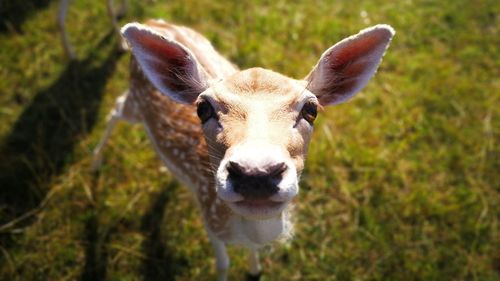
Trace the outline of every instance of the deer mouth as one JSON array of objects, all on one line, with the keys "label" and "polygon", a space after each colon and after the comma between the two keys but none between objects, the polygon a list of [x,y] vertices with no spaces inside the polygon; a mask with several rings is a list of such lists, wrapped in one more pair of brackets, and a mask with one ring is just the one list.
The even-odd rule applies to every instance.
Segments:
[{"label": "deer mouth", "polygon": [[229,205],[233,211],[245,217],[257,219],[263,219],[267,218],[272,217],[282,212],[285,208],[288,202],[282,201],[275,201],[268,199],[242,199],[244,200],[229,203]]},{"label": "deer mouth", "polygon": [[247,199],[234,203],[237,205],[246,208],[275,208],[285,203],[283,202],[278,202],[266,199]]}]

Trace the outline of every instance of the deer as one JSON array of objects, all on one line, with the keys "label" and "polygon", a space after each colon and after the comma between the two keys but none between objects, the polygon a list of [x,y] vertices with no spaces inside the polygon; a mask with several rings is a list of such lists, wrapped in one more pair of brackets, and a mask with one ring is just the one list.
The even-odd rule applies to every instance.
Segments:
[{"label": "deer", "polygon": [[[57,23],[61,36],[61,40],[66,57],[72,60],[76,59],[76,55],[73,47],[69,40],[66,29],[65,25],[66,17],[68,11],[70,0],[60,0],[58,13],[57,16]],[[111,20],[114,32],[117,36],[117,37],[121,39],[120,29],[118,23],[117,18],[122,16],[126,12],[127,8],[127,0],[122,0],[121,5],[117,12],[113,7],[113,0],[106,0],[106,5],[108,16]],[[127,47],[126,43],[120,40],[118,43],[118,51],[125,51]]]},{"label": "deer", "polygon": [[307,76],[302,79],[294,79],[266,69],[257,67],[241,70],[218,53],[204,36],[188,27],[171,24],[161,20],[149,20],[142,24],[134,22],[126,24],[120,31],[131,49],[129,88],[116,102],[114,109],[110,113],[104,135],[94,151],[93,169],[98,170],[102,162],[102,151],[116,122],[120,120],[143,125],[157,155],[175,177],[192,191],[202,214],[203,221],[215,254],[218,280],[227,280],[230,261],[226,249],[226,245],[239,245],[249,249],[248,264],[249,276],[257,281],[262,270],[259,260],[259,249],[276,241],[285,241],[292,238],[293,228],[291,206],[299,191],[299,182],[318,111],[323,107],[345,102],[361,91],[376,71],[387,48],[395,33],[391,26],[384,24],[375,25],[341,41],[326,50]]}]

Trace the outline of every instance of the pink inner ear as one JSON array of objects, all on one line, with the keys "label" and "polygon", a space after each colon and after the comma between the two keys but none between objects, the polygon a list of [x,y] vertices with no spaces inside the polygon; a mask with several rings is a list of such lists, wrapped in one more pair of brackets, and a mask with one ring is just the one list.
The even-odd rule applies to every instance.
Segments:
[{"label": "pink inner ear", "polygon": [[186,67],[189,62],[188,54],[183,49],[178,46],[174,44],[166,44],[153,35],[147,34],[145,35],[139,36],[138,40],[140,40],[142,44],[141,47],[145,49],[150,55],[150,58],[154,58],[156,61],[150,61],[151,67],[155,70],[159,72],[171,70],[175,70],[180,73]]},{"label": "pink inner ear", "polygon": [[332,50],[325,55],[324,60],[322,81],[315,87],[316,94],[322,104],[333,104],[342,102],[348,99],[362,88],[374,72],[379,63],[387,44],[390,40],[392,34],[386,30],[374,30],[367,33],[358,35],[345,40],[334,46]]},{"label": "pink inner ear", "polygon": [[363,30],[355,35],[341,41],[333,46],[324,53],[317,65],[306,78],[309,82],[307,89],[316,95],[322,105],[331,105],[340,103],[348,100],[363,88],[371,77],[375,72],[381,60],[386,48],[394,35],[394,31],[389,25],[379,25]]},{"label": "pink inner ear", "polygon": [[198,71],[197,63],[193,56],[179,43],[168,38],[159,33],[138,24],[129,24],[122,29],[122,33],[132,46],[132,52],[146,75],[156,88],[166,95],[179,102],[186,103],[192,103],[197,97],[206,87]]},{"label": "pink inner ear", "polygon": [[382,34],[371,34],[373,35],[357,39],[350,42],[346,42],[346,46],[330,53],[328,57],[333,59],[329,59],[329,67],[336,73],[340,73],[348,77],[360,75],[367,70],[367,65],[370,61],[363,60],[358,62],[355,62],[362,58],[369,58],[376,51],[379,44],[383,42],[383,38]]}]

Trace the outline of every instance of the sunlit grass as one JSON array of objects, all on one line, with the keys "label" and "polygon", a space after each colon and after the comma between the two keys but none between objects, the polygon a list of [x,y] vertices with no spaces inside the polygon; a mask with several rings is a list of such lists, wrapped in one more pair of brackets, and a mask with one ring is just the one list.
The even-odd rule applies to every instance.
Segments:
[{"label": "sunlit grass", "polygon": [[[262,254],[265,280],[500,280],[500,238],[498,227],[500,198],[499,111],[500,37],[498,33],[500,8],[498,1],[292,1],[250,1],[229,3],[204,0],[200,1],[130,1],[130,9],[122,23],[154,17],[190,26],[206,35],[222,53],[243,68],[262,66],[298,78],[306,75],[324,50],[339,40],[372,24],[387,23],[396,28],[397,34],[376,76],[352,102],[326,109],[318,120],[296,206],[296,236],[289,244],[270,247]],[[25,14],[25,21],[0,34],[0,136],[3,140],[0,149],[0,280],[215,280],[214,256],[191,195],[163,169],[141,127],[122,124],[117,127],[105,154],[105,163],[99,176],[89,174],[90,152],[98,141],[105,126],[105,118],[115,100],[127,87],[128,53],[119,57],[114,50],[114,42],[103,2],[74,0],[66,23],[81,62],[70,63],[64,58],[55,21],[58,0]],[[229,274],[232,280],[244,280],[246,252],[231,247],[232,266]]]}]

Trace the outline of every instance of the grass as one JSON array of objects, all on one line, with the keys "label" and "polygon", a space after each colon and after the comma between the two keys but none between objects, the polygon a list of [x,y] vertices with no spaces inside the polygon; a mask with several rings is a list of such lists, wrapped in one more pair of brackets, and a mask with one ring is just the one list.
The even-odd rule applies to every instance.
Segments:
[{"label": "grass", "polygon": [[[339,40],[371,24],[388,23],[396,29],[397,34],[376,76],[352,102],[327,109],[318,120],[296,206],[296,236],[289,244],[269,247],[261,256],[267,280],[500,280],[500,235],[499,230],[500,200],[500,158],[498,146],[500,126],[500,70],[499,2],[494,0],[472,1],[292,1],[251,1],[227,3],[216,1],[131,1],[129,11],[122,23],[156,17],[193,27],[209,37],[218,50],[241,67],[263,66],[294,77],[304,77],[324,50]],[[0,2],[0,160],[0,280],[215,280],[214,257],[198,213],[189,193],[172,178],[153,153],[141,126],[119,125],[106,151],[105,165],[99,176],[89,174],[90,154],[103,132],[106,116],[117,96],[126,89],[128,54],[120,55],[114,50],[115,42],[103,3],[74,0],[66,23],[80,60],[70,63],[64,58],[55,21],[58,1],[34,1]],[[231,247],[231,280],[242,280],[246,270],[245,251]]]}]

